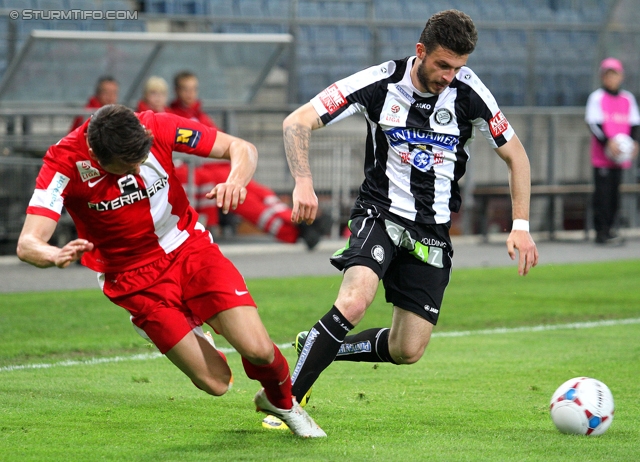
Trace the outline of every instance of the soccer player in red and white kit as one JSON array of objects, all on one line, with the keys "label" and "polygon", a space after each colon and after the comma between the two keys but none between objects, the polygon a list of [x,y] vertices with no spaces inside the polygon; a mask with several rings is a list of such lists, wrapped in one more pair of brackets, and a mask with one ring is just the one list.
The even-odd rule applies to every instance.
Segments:
[{"label": "soccer player in red and white kit", "polygon": [[[257,409],[281,417],[298,436],[321,437],[326,435],[292,397],[289,367],[284,357],[271,340],[257,312],[255,304],[240,273],[221,253],[208,232],[200,224],[175,173],[172,157],[174,151],[206,157],[229,159],[232,166],[227,180],[216,185],[206,197],[215,200],[224,213],[236,208],[246,198],[246,186],[256,169],[257,153],[255,145],[197,122],[171,114],[136,113],[121,105],[107,105],[98,110],[91,119],[50,148],[45,156],[18,243],[17,253],[21,260],[42,268],[54,266],[64,268],[78,260],[96,272],[103,292],[109,299],[129,312],[135,325],[144,331],[162,353],[190,378],[197,387],[214,396],[222,395],[228,390],[231,372],[224,358],[202,334],[201,325],[205,322],[226,338],[240,354],[247,377],[260,381],[263,387],[254,398]],[[56,227],[63,205],[74,220],[79,237],[60,248],[48,243]]]}]

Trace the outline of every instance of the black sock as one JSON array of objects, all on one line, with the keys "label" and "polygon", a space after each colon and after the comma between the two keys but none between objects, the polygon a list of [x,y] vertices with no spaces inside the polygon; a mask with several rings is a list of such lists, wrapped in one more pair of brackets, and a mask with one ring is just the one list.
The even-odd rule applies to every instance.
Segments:
[{"label": "black sock", "polygon": [[317,379],[324,369],[330,365],[339,349],[347,334],[353,327],[334,305],[331,310],[318,321],[309,332],[304,346],[292,375],[292,392],[299,402]]},{"label": "black sock", "polygon": [[388,341],[390,328],[372,328],[353,335],[347,336],[339,350],[335,359],[337,361],[376,362],[388,362],[397,364],[390,355],[389,350]]}]

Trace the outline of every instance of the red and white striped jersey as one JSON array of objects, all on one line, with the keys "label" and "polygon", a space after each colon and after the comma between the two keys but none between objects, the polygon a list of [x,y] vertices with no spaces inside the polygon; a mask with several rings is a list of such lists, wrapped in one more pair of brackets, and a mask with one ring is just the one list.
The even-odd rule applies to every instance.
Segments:
[{"label": "red and white striped jersey", "polygon": [[171,152],[176,151],[206,157],[210,154],[217,135],[216,129],[172,114],[148,111],[136,114],[143,125],[153,133],[154,139],[148,158],[141,166],[139,174],[114,175],[103,170],[89,155],[85,136],[89,121],[48,149],[36,183],[36,188],[27,209],[28,214],[40,215],[58,220],[64,206],[75,223],[79,238],[86,239],[94,244],[94,250],[84,254],[82,261],[84,265],[98,272],[121,272],[145,265],[176,249],[193,233],[204,228],[198,224],[197,214],[189,203],[185,192],[175,173]]}]

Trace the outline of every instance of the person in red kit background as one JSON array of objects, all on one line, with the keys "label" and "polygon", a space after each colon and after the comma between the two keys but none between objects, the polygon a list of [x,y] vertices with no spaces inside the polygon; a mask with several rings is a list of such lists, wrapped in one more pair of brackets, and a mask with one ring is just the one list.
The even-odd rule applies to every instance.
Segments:
[{"label": "person in red kit background", "polygon": [[[44,158],[17,247],[17,254],[21,260],[41,268],[54,267],[65,268],[77,260],[98,273],[99,284],[106,297],[129,313],[134,324],[145,333],[158,349],[200,389],[214,396],[223,395],[228,390],[232,375],[225,358],[204,335],[200,325],[207,323],[239,352],[247,377],[259,381],[263,387],[253,398],[257,410],[276,415],[283,420],[296,435],[304,437],[322,437],[326,435],[292,397],[290,372],[286,359],[269,337],[242,276],[231,262],[223,256],[211,235],[199,222],[176,175],[172,158],[173,152],[230,160],[230,174],[206,195],[226,212],[234,209],[246,199],[246,187],[255,171],[258,153],[253,144],[197,122],[170,114],[147,111],[137,114],[123,105],[104,105],[86,122],[49,149]],[[49,244],[64,206],[76,225],[78,237],[61,247]]]},{"label": "person in red kit background", "polygon": [[[262,231],[271,234],[281,242],[295,243],[300,237],[311,251],[318,244],[322,236],[329,231],[331,224],[328,216],[321,216],[312,224],[302,223],[298,225],[290,221],[291,209],[268,187],[253,180],[247,185],[248,194],[245,202],[237,207],[234,213],[257,227]],[[199,81],[196,75],[188,71],[183,71],[174,76],[174,88],[176,97],[167,110],[172,113],[217,128],[214,122],[202,109],[201,102],[198,98]],[[196,208],[200,214],[206,216],[206,226],[212,228],[220,224],[218,212],[211,202],[204,199],[204,194],[216,184],[225,179],[229,173],[229,164],[225,162],[208,162],[197,167],[195,171],[196,195]],[[183,164],[177,167],[178,176],[186,188],[188,181],[188,167]]]},{"label": "person in red kit background", "polygon": [[[119,85],[115,78],[111,76],[103,76],[98,79],[95,90],[94,95],[90,97],[84,109],[97,109],[108,104],[114,104],[118,102],[119,90]],[[78,115],[73,121],[69,131],[73,131],[82,125],[87,120],[88,116],[82,115]]]}]

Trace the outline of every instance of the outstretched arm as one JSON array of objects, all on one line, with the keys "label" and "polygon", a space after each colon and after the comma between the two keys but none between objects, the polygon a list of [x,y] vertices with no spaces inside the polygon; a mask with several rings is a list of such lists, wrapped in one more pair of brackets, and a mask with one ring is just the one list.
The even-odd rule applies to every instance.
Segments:
[{"label": "outstretched arm", "polygon": [[520,275],[526,275],[532,267],[538,264],[538,251],[528,229],[531,186],[530,173],[530,164],[524,148],[515,134],[507,143],[495,150],[506,163],[509,170],[509,179],[512,203],[512,212],[514,223],[512,230],[507,240],[507,247],[510,258],[515,259],[517,249],[519,256],[518,271]]},{"label": "outstretched arm", "polygon": [[214,188],[205,196],[209,199],[216,199],[217,206],[220,207],[225,215],[230,210],[235,210],[239,204],[243,203],[247,194],[246,186],[251,180],[257,166],[258,154],[256,147],[251,143],[244,140],[227,134],[222,132],[218,132],[215,143],[209,156],[210,158],[227,159],[231,161],[231,169],[227,180],[223,183],[216,184]]},{"label": "outstretched arm", "polygon": [[76,239],[70,242],[61,248],[47,244],[53,233],[57,225],[56,221],[50,218],[38,215],[28,214],[18,241],[17,254],[21,260],[41,268],[56,266],[59,268],[66,268],[72,263],[80,259],[85,252],[93,250],[94,244],[84,239]]},{"label": "outstretched arm", "polygon": [[291,221],[295,223],[305,222],[310,225],[315,219],[318,209],[318,200],[313,187],[313,181],[309,163],[309,142],[311,131],[323,127],[324,125],[311,103],[306,103],[288,116],[283,123],[284,146],[288,164],[292,175],[295,181],[295,185],[292,196],[293,202]]}]

